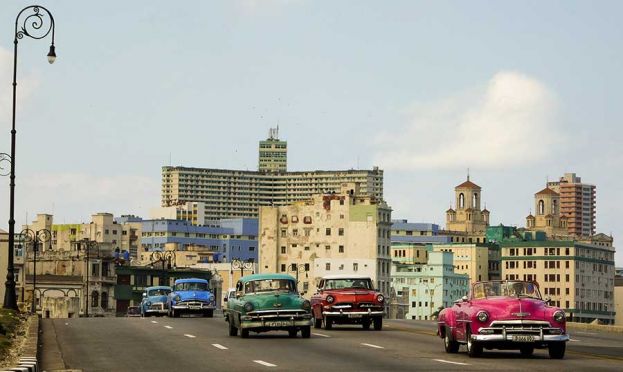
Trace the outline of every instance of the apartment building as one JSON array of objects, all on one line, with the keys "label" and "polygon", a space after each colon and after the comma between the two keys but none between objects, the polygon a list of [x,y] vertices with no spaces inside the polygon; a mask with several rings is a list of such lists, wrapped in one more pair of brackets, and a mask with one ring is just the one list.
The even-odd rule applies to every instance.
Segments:
[{"label": "apartment building", "polygon": [[205,215],[205,203],[199,202],[187,202],[185,203],[180,203],[177,205],[173,205],[156,208],[153,208],[150,212],[150,219],[156,219],[183,220],[190,221],[192,225],[204,225],[206,220]]},{"label": "apartment building", "polygon": [[287,142],[279,140],[278,135],[278,127],[276,128],[271,128],[267,139],[259,142],[259,159],[258,170],[261,172],[287,172]]},{"label": "apartment building", "polygon": [[575,173],[566,173],[558,181],[548,182],[547,187],[560,194],[560,213],[567,218],[567,229],[569,234],[576,236],[590,236],[595,234],[596,228],[596,185],[582,183],[580,177],[577,177]]},{"label": "apartment building", "polygon": [[564,308],[568,315],[569,320],[579,322],[590,322],[596,319],[603,323],[612,324],[614,320],[614,278],[615,274],[614,259],[615,249],[612,245],[612,238],[603,234],[598,234],[586,240],[528,240],[524,241],[508,240],[497,241],[501,249],[502,279],[535,281],[539,284],[542,296],[551,298],[555,305]]},{"label": "apartment building", "polygon": [[298,270],[301,281],[298,289],[309,294],[321,277],[327,274],[360,274],[369,275],[373,280],[377,288],[387,295],[390,287],[390,244],[391,210],[384,201],[373,195],[366,194],[356,183],[343,183],[338,192],[318,195],[306,201],[300,201],[286,206],[260,207],[259,241],[260,251],[259,271],[263,273],[279,272],[295,274]]},{"label": "apartment building", "polygon": [[394,318],[403,319],[417,319],[424,320],[433,319],[440,310],[453,304],[457,300],[468,293],[469,287],[469,277],[465,274],[460,274],[455,272],[456,265],[453,260],[453,253],[445,251],[434,251],[429,253],[428,260],[425,264],[404,264],[394,262],[391,275],[392,288],[396,295],[390,306]]},{"label": "apartment building", "polygon": [[470,284],[474,282],[481,281],[490,280],[489,275],[489,249],[486,245],[471,243],[453,243],[451,244],[438,244],[430,245],[430,249],[434,252],[451,252],[453,256],[454,272],[458,274],[466,274],[469,278]]}]

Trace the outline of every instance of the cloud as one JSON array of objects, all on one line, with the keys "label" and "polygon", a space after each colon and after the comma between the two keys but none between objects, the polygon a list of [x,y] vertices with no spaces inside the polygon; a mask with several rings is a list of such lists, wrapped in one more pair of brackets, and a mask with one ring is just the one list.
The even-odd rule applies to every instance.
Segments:
[{"label": "cloud", "polygon": [[544,84],[533,78],[514,71],[503,71],[498,73],[483,87],[459,94],[439,102],[415,105],[410,110],[410,123],[397,132],[382,132],[376,144],[377,148],[375,163],[386,169],[406,170],[442,168],[449,169],[475,167],[482,169],[494,169],[514,165],[535,163],[551,155],[564,141],[556,122],[557,99]]},{"label": "cloud", "polygon": [[[123,214],[138,214],[148,218],[147,212],[152,208],[160,205],[160,181],[146,177],[133,175],[99,176],[83,173],[71,173],[48,173],[23,176],[18,181],[16,204],[16,219],[18,227],[26,222],[26,218],[32,220],[37,213],[47,213],[54,214],[56,221],[60,223],[65,220],[69,223],[88,221],[91,215],[100,212],[109,212],[117,216]],[[7,213],[6,220],[8,220],[8,211],[2,210]]]}]

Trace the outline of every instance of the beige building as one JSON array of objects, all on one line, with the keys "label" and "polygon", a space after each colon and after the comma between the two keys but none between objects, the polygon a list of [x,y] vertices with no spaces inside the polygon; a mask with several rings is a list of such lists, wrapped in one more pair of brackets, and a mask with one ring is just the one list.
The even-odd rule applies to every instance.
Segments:
[{"label": "beige building", "polygon": [[560,194],[560,213],[567,218],[567,225],[568,233],[575,236],[582,237],[591,236],[595,234],[596,224],[596,189],[595,185],[587,184],[581,182],[581,178],[577,177],[575,173],[566,173],[558,181],[546,183],[549,188]]},{"label": "beige building", "polygon": [[623,270],[619,269],[621,271],[620,275],[616,275],[615,278],[614,296],[615,304],[615,310],[616,314],[615,319],[615,325],[619,326],[623,326]]},{"label": "beige building", "polygon": [[192,225],[205,225],[205,203],[201,202],[187,202],[177,205],[173,205],[155,208],[150,211],[150,219],[157,219],[185,220],[191,222]]},{"label": "beige building", "polygon": [[571,320],[581,322],[590,322],[596,319],[603,323],[611,324],[614,320],[614,254],[613,239],[603,234],[598,234],[591,238],[583,241],[574,240],[512,241],[503,241],[498,243],[501,249],[502,279],[535,281],[539,284],[542,296],[551,298],[554,305],[564,308]]},{"label": "beige building", "polygon": [[455,187],[455,203],[456,209],[451,208],[446,211],[446,231],[440,231],[439,235],[451,236],[452,242],[469,243],[485,243],[486,229],[489,224],[490,212],[485,208],[481,210],[481,202],[482,198],[481,187],[470,181],[469,174],[467,180],[461,184]]},{"label": "beige building", "polygon": [[535,194],[535,208],[536,216],[530,215],[526,217],[526,226],[529,231],[543,231],[548,236],[553,239],[558,238],[563,238],[569,236],[567,229],[567,217],[560,214],[560,194],[547,187]]},{"label": "beige building", "polygon": [[392,242],[391,249],[391,260],[396,263],[403,264],[426,264],[428,260],[428,252],[425,244],[412,243],[408,242]]},{"label": "beige building", "polygon": [[269,138],[259,143],[259,161],[258,170],[261,172],[287,172],[287,142],[279,140],[278,133],[279,127],[275,128],[271,128],[269,132]]},{"label": "beige building", "polygon": [[296,275],[294,269],[299,270],[299,290],[310,294],[321,277],[327,274],[369,274],[377,286],[383,293],[388,294],[390,287],[390,272],[391,268],[390,245],[391,210],[385,202],[375,196],[363,193],[355,183],[344,183],[338,193],[316,195],[311,199],[286,206],[264,207],[260,208],[259,242],[259,271],[263,273],[280,272]]},{"label": "beige building", "polygon": [[474,282],[489,280],[489,251],[487,247],[474,244],[469,244],[455,243],[453,244],[437,244],[432,246],[433,251],[438,252],[452,252],[453,256],[454,274],[468,274],[470,284]]}]

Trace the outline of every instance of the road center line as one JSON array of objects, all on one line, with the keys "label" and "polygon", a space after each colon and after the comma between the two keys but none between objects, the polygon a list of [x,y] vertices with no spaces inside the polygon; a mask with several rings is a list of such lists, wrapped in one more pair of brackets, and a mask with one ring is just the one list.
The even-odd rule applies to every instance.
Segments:
[{"label": "road center line", "polygon": [[157,324],[159,322],[152,320],[151,323]]},{"label": "road center line", "polygon": [[312,333],[313,335],[323,337],[329,338],[332,336],[324,335],[326,334],[316,333]]},{"label": "road center line", "polygon": [[213,344],[211,345],[219,349],[223,350],[227,350],[228,348],[222,345],[218,344]]},{"label": "road center line", "polygon": [[196,338],[196,336],[189,334],[184,334],[184,336],[191,338]]},{"label": "road center line", "polygon": [[434,359],[434,361],[436,361],[444,363],[459,365],[471,365],[466,363],[456,362],[448,361],[439,359]]},{"label": "road center line", "polygon": [[581,341],[580,340],[576,339],[570,339],[570,341],[577,342]]},{"label": "road center line", "polygon": [[163,326],[168,329],[172,329],[173,327],[166,325],[168,326]]},{"label": "road center line", "polygon": [[254,360],[254,362],[268,367],[276,367],[276,365],[271,363],[266,362],[261,360]]},{"label": "road center line", "polygon": [[365,343],[361,343],[361,345],[362,345],[374,348],[383,349],[384,349],[384,347],[376,345]]}]

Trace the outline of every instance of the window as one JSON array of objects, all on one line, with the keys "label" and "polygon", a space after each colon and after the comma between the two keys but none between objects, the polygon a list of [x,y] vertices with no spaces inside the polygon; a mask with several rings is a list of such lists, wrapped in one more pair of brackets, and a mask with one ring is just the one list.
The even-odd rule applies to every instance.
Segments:
[{"label": "window", "polygon": [[344,247],[345,246],[341,245],[339,247],[339,253],[344,253]]},{"label": "window", "polygon": [[331,265],[330,263],[326,263],[325,265],[325,269],[326,271],[330,271],[331,269]]},{"label": "window", "polygon": [[353,271],[358,271],[358,263],[353,263]]},{"label": "window", "polygon": [[293,229],[292,231],[292,235],[294,236],[298,236],[298,229]]},{"label": "window", "polygon": [[328,250],[330,250],[331,246],[329,245],[325,245],[325,249]]},{"label": "window", "polygon": [[281,264],[281,272],[285,272],[286,270],[286,264]]},{"label": "window", "polygon": [[330,236],[331,234],[331,228],[326,228],[326,236]]},{"label": "window", "polygon": [[107,292],[102,292],[101,299],[101,308],[105,310],[109,309],[108,308],[108,296]]},{"label": "window", "polygon": [[285,246],[281,246],[281,254],[286,254],[286,248]]},{"label": "window", "polygon": [[99,294],[97,291],[93,291],[91,295],[91,307],[97,307],[99,303]]},{"label": "window", "polygon": [[339,236],[343,236],[344,234],[344,230],[343,228],[339,228],[338,233]]},{"label": "window", "polygon": [[287,235],[287,230],[285,229],[281,229],[281,237],[286,237]]}]

